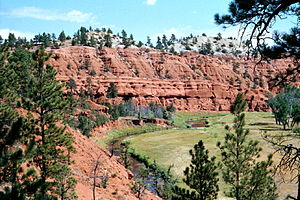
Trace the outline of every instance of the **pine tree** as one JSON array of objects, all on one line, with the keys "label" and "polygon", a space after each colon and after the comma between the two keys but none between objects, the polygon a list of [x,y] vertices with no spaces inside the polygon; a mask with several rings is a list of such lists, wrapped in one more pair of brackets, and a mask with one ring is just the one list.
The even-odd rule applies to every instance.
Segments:
[{"label": "pine tree", "polygon": [[219,190],[218,183],[218,177],[217,179],[218,173],[216,172],[217,168],[215,161],[216,157],[209,159],[208,152],[205,148],[201,139],[196,145],[195,143],[194,149],[189,152],[192,157],[190,166],[185,169],[184,173],[185,177],[183,180],[190,188],[195,190],[197,193],[190,192],[183,189],[177,188],[174,190],[176,194],[173,199],[185,199],[188,195],[188,199],[207,200],[212,200],[216,199]]},{"label": "pine tree", "polygon": [[107,33],[109,34],[113,34],[113,31],[109,28],[108,27]]},{"label": "pine tree", "polygon": [[9,33],[8,38],[8,46],[10,47],[14,47],[17,40],[14,34],[15,33]]},{"label": "pine tree", "polygon": [[113,98],[117,97],[118,93],[118,91],[114,82],[111,82],[109,88],[108,86],[107,95],[106,94],[107,98]]},{"label": "pine tree", "polygon": [[161,39],[158,35],[157,40],[156,49],[162,49],[163,46],[162,45]]},{"label": "pine tree", "polygon": [[123,29],[121,32],[122,38],[127,38],[127,34],[125,30]]},{"label": "pine tree", "polygon": [[97,43],[95,37],[93,36],[91,36],[89,42],[89,46],[93,46],[92,47],[96,46]]},{"label": "pine tree", "polygon": [[245,111],[247,107],[247,103],[244,98],[244,94],[242,93],[238,93],[238,94],[234,102],[233,101],[233,105],[232,103],[230,107],[230,112],[235,115],[239,115],[240,114],[244,111]]},{"label": "pine tree", "polygon": [[235,114],[234,125],[233,124],[234,134],[227,125],[226,129],[229,130],[225,136],[225,140],[222,145],[219,141],[217,145],[221,151],[221,168],[224,181],[230,186],[230,190],[227,194],[231,197],[234,197],[238,200],[255,200],[253,199],[262,200],[274,199],[277,197],[276,188],[269,169],[272,164],[271,155],[269,156],[267,161],[255,161],[259,157],[262,149],[258,146],[258,141],[249,140],[247,137],[249,134],[249,129],[245,129],[245,114],[243,112],[246,108],[246,102],[243,98],[243,94],[239,94],[230,109],[233,114]]},{"label": "pine tree", "polygon": [[110,35],[111,34],[106,34],[104,37],[105,42],[104,45],[105,46],[111,48],[112,46],[112,39]]},{"label": "pine tree", "polygon": [[58,126],[57,123],[62,121],[65,117],[65,111],[68,107],[68,103],[64,97],[62,89],[63,85],[58,83],[55,77],[56,72],[51,66],[43,64],[50,56],[50,54],[45,53],[43,49],[39,49],[33,54],[33,58],[36,64],[33,69],[29,83],[30,87],[27,88],[23,104],[27,110],[36,114],[36,116],[30,115],[28,117],[35,126],[34,130],[35,144],[35,150],[33,160],[36,166],[40,171],[40,189],[34,198],[38,199],[53,198],[53,194],[58,194],[63,199],[75,197],[74,189],[75,181],[71,176],[70,168],[67,166],[71,163],[69,154],[75,150],[72,145],[73,139],[70,133],[66,131],[64,126]]},{"label": "pine tree", "polygon": [[153,47],[153,43],[152,45],[151,39],[148,35],[147,37],[147,43],[146,43],[148,47],[154,48]]},{"label": "pine tree", "polygon": [[58,40],[61,40],[59,41],[64,42],[66,40],[66,36],[63,30],[59,35]]},{"label": "pine tree", "polygon": [[8,49],[5,45],[0,48],[0,77],[2,77],[0,80],[0,185],[4,186],[3,190],[0,191],[0,199],[4,199],[19,200],[32,197],[32,195],[38,188],[36,171],[27,163],[26,169],[24,166],[27,160],[33,158],[31,157],[34,141],[31,136],[31,127],[26,120],[15,112],[15,108],[17,107],[19,99],[18,94],[20,87],[18,75],[7,60],[9,59],[9,53]]},{"label": "pine tree", "polygon": [[162,43],[165,49],[166,48],[168,47],[167,41],[168,42],[166,35],[164,34],[162,38]]},{"label": "pine tree", "polygon": [[170,40],[171,43],[174,43],[176,40],[176,36],[173,34],[172,33]]}]

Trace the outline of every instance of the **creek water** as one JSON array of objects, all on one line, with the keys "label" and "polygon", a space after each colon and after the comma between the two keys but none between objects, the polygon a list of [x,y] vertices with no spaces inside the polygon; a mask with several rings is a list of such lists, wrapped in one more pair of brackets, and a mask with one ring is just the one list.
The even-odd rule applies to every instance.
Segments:
[{"label": "creek water", "polygon": [[[155,185],[156,180],[155,179],[151,173],[148,173],[146,177],[140,178],[140,173],[146,168],[145,164],[135,159],[129,154],[128,156],[129,162],[129,168],[128,168],[134,175],[134,179],[138,181],[142,181],[145,186],[147,186],[146,189],[158,195],[156,186]],[[108,149],[112,156],[117,156],[121,164],[121,156],[122,148],[124,148],[124,145],[122,145],[122,142],[127,138],[131,136],[142,134],[146,134],[144,133],[130,133],[126,135],[118,137],[112,140],[109,144],[109,145]]]}]

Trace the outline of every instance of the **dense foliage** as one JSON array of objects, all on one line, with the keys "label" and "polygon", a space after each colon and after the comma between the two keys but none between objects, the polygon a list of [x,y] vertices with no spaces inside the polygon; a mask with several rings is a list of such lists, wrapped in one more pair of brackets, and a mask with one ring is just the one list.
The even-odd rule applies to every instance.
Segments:
[{"label": "dense foliage", "polygon": [[69,164],[71,164],[70,153],[75,150],[72,146],[73,140],[71,134],[66,131],[64,125],[57,126],[62,121],[66,114],[66,110],[68,106],[68,102],[64,95],[62,90],[63,86],[55,78],[56,72],[52,67],[43,63],[51,56],[40,49],[33,53],[22,49],[8,50],[8,45],[5,44],[1,46],[1,51],[0,55],[1,59],[0,66],[1,81],[0,88],[0,128],[1,134],[0,151],[0,166],[1,170],[0,177],[1,185],[7,186],[0,193],[1,199],[57,199],[58,196],[62,199],[72,199],[77,197],[74,191],[76,181],[71,175]]},{"label": "dense foliage", "polygon": [[284,128],[289,127],[293,127],[298,123],[300,122],[300,89],[292,86],[285,86],[284,91],[278,94],[274,97],[270,98],[268,102],[271,108],[275,118],[276,124],[282,124]]}]

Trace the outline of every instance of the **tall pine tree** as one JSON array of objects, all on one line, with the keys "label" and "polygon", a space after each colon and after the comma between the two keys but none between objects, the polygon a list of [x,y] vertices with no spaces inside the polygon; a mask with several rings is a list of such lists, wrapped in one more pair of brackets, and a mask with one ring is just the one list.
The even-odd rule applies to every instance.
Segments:
[{"label": "tall pine tree", "polygon": [[[34,142],[30,136],[31,134],[31,127],[25,119],[20,116],[15,110],[17,106],[18,96],[18,91],[20,87],[18,76],[8,63],[7,60],[9,56],[8,48],[5,45],[0,48],[0,77],[2,77],[0,80],[0,184],[4,188],[0,192],[0,199],[19,200],[33,197],[33,193],[37,191],[38,187],[37,176],[36,170],[32,168],[27,161],[32,158],[32,151]],[[27,166],[25,169],[25,162]]]},{"label": "tall pine tree", "polygon": [[268,157],[267,161],[262,161],[258,162],[256,159],[260,156],[261,149],[258,145],[257,141],[250,140],[246,137],[249,135],[249,129],[245,129],[245,114],[243,112],[247,106],[245,99],[243,98],[243,94],[239,94],[229,110],[235,115],[233,128],[234,132],[232,133],[227,125],[226,129],[229,130],[226,134],[222,145],[219,141],[217,145],[221,151],[221,168],[224,181],[230,186],[229,196],[239,200],[272,200],[277,197],[275,184],[271,175],[271,170],[269,169],[272,164],[271,155]]},{"label": "tall pine tree", "polygon": [[29,82],[30,87],[27,87],[23,104],[29,112],[28,117],[35,126],[34,132],[35,146],[33,162],[40,171],[40,184],[41,188],[35,197],[37,199],[53,199],[55,195],[59,195],[63,199],[68,199],[75,197],[74,189],[75,183],[75,179],[71,177],[71,173],[68,166],[70,163],[70,152],[75,151],[72,145],[73,139],[71,134],[66,131],[63,125],[57,126],[65,117],[65,111],[68,106],[68,103],[64,97],[62,90],[64,85],[58,83],[55,77],[56,72],[51,66],[43,64],[51,56],[42,49],[38,49],[33,55],[33,59],[36,65],[34,66]]}]

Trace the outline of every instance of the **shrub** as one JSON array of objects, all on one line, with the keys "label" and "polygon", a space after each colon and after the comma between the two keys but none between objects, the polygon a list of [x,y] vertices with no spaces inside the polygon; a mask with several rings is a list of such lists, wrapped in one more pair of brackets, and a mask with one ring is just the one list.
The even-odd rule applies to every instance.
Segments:
[{"label": "shrub", "polygon": [[78,128],[82,133],[84,135],[88,137],[91,136],[90,133],[91,129],[92,131],[93,125],[93,121],[85,115],[80,115],[78,118]]},{"label": "shrub", "polygon": [[96,71],[94,69],[90,71],[89,74],[89,75],[94,76],[96,75]]},{"label": "shrub", "polygon": [[98,113],[96,113],[95,118],[96,118],[95,121],[96,126],[99,126],[105,124],[108,120],[108,119],[105,115]]}]

